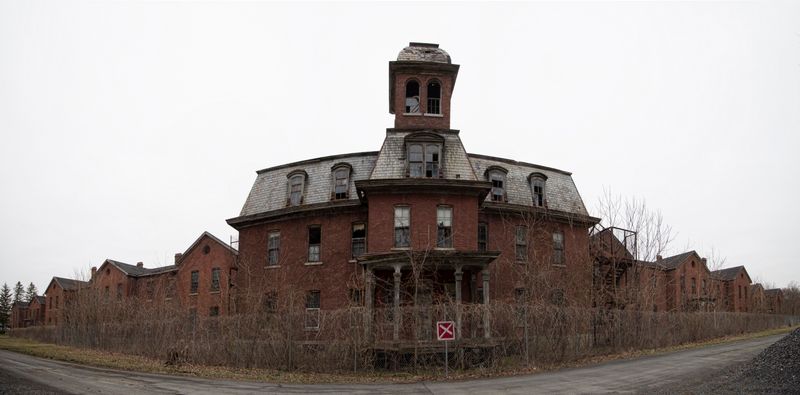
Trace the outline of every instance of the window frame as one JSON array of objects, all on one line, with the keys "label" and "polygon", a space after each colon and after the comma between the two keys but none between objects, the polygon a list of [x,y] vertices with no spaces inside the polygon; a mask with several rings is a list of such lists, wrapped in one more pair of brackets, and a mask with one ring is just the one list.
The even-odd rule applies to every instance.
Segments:
[{"label": "window frame", "polygon": [[[491,166],[484,172],[487,179],[492,185],[489,195],[490,200],[493,202],[498,202],[502,203],[508,201],[507,196],[507,184],[508,172],[506,169],[496,166]],[[494,181],[499,181],[502,186],[496,186]],[[500,194],[495,193],[499,190]]]},{"label": "window frame", "polygon": [[190,272],[190,290],[189,294],[194,295],[198,294],[199,288],[199,273],[201,273],[197,270],[195,270]]},{"label": "window frame", "polygon": [[[453,222],[454,217],[453,212],[453,207],[448,205],[438,205],[436,210],[437,216],[436,220],[437,228],[436,248],[443,249],[453,249],[453,238],[454,234],[453,229]],[[449,222],[446,226],[443,221]]]},{"label": "window frame", "polygon": [[[307,240],[307,253],[307,263],[321,263],[321,252],[322,236],[321,225],[308,225]],[[312,243],[312,233],[315,229],[318,233],[316,243]]]},{"label": "window frame", "polygon": [[[280,231],[272,231],[268,233],[267,242],[267,267],[278,267],[280,264]],[[274,246],[272,242],[273,238],[275,241]],[[273,250],[274,252],[274,257],[273,254]]]},{"label": "window frame", "polygon": [[[411,207],[407,205],[399,205],[397,206],[393,206],[393,225],[394,233],[393,231],[394,239],[393,244],[394,248],[411,248],[411,234],[410,230],[411,226]],[[398,217],[398,211],[404,211],[408,214],[407,215]],[[405,237],[401,240],[398,236],[404,233]],[[404,227],[403,225],[402,219],[406,219]],[[405,243],[399,243],[399,241],[405,241]],[[399,219],[401,221],[399,225],[398,224]]]},{"label": "window frame", "polygon": [[[437,79],[432,79],[426,82],[426,101],[425,114],[436,115],[443,115],[442,106],[443,86],[442,82]],[[431,96],[431,87],[435,84],[438,88],[438,96]]]},{"label": "window frame", "polygon": [[553,249],[553,253],[551,261],[551,264],[555,266],[566,266],[565,244],[565,240],[564,233],[559,230],[552,233]]},{"label": "window frame", "polygon": [[[366,234],[367,232],[366,223],[362,222],[356,222],[351,224],[351,258],[355,259],[356,258],[366,253]],[[362,227],[363,235],[364,236],[358,237],[355,236],[356,231],[356,227]],[[356,254],[356,247],[357,243],[360,244],[360,253]]]},{"label": "window frame", "polygon": [[[530,174],[528,178],[531,194],[533,206],[538,207],[547,207],[546,192],[546,186],[548,177],[542,173],[536,172]],[[537,187],[539,190],[537,193]]]},{"label": "window frame", "polygon": [[[404,96],[404,107],[403,107],[405,115],[414,114],[422,114],[420,89],[421,87],[420,83],[416,79],[412,78],[406,81]],[[412,83],[416,84],[416,96],[409,96],[409,87]],[[413,111],[413,106],[409,108],[409,103],[408,99],[416,99],[416,111]]]},{"label": "window frame", "polygon": [[[305,330],[319,330],[320,326],[321,295],[321,290],[309,290],[306,295],[306,305],[304,321],[304,326]],[[310,321],[312,325],[309,325]]]},{"label": "window frame", "polygon": [[484,252],[488,251],[488,240],[489,236],[488,223],[484,222],[478,222],[477,250],[480,252]]},{"label": "window frame", "polygon": [[[338,163],[331,168],[331,177],[332,181],[331,192],[331,200],[345,200],[350,198],[349,194],[352,171],[352,167],[347,163]],[[343,191],[337,191],[337,187],[341,187],[341,186],[345,187]],[[340,173],[344,174],[343,178],[339,177]],[[344,183],[339,183],[338,180],[344,180]]]},{"label": "window frame", "polygon": [[515,261],[519,263],[524,263],[528,261],[528,243],[529,245],[528,236],[528,227],[524,225],[517,225],[515,228]]},{"label": "window frame", "polygon": [[210,292],[220,292],[220,286],[221,270],[219,267],[215,267],[211,269],[211,277]]},{"label": "window frame", "polygon": [[[305,185],[308,177],[307,173],[302,170],[295,170],[287,174],[287,201],[286,205],[290,207],[301,206],[304,202]],[[300,189],[296,191],[293,190],[296,185]],[[294,193],[297,192],[297,199],[294,198]],[[299,182],[295,182],[295,180],[299,180]]]}]

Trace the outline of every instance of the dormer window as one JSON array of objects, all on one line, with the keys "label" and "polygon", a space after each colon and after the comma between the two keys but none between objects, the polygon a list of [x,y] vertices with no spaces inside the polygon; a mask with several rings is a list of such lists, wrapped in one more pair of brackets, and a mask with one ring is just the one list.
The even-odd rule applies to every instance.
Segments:
[{"label": "dormer window", "polygon": [[347,199],[349,196],[349,181],[351,170],[350,165],[345,163],[335,165],[332,169],[333,186],[332,187],[332,194],[331,198],[334,200],[343,199]]},{"label": "dormer window", "polygon": [[533,173],[529,176],[529,180],[533,201],[533,205],[539,207],[545,206],[545,189],[546,181],[547,177],[543,174],[539,173]]},{"label": "dormer window", "polygon": [[304,186],[306,177],[306,173],[302,170],[298,170],[292,172],[287,175],[288,181],[288,193],[287,206],[297,206],[302,204],[303,200]]},{"label": "dormer window", "polygon": [[405,113],[420,113],[419,83],[415,80],[411,80],[406,84],[405,105]]},{"label": "dormer window", "polygon": [[437,81],[433,81],[427,84],[427,105],[426,112],[430,114],[441,114],[441,84]]},{"label": "dormer window", "polygon": [[410,144],[408,147],[408,155],[409,177],[417,177],[438,178],[440,166],[440,146],[437,144]]},{"label": "dormer window", "polygon": [[444,143],[443,137],[437,134],[428,132],[418,132],[410,134],[405,137],[405,144],[407,152],[407,176],[419,178],[423,177],[432,178],[439,178],[441,175],[441,155]]},{"label": "dormer window", "polygon": [[497,167],[491,167],[486,172],[488,180],[492,183],[491,194],[491,200],[497,202],[506,202],[506,178],[507,170]]}]

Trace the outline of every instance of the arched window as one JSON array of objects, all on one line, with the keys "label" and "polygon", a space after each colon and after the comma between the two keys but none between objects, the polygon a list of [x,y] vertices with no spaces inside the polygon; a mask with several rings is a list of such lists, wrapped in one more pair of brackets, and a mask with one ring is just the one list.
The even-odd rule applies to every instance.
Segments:
[{"label": "arched window", "polygon": [[333,200],[342,199],[347,199],[349,196],[349,179],[351,171],[350,165],[346,163],[341,163],[336,165],[332,169],[332,175],[333,183],[331,197]]},{"label": "arched window", "polygon": [[441,84],[437,81],[430,81],[427,86],[427,113],[432,114],[441,114]]},{"label": "arched window", "polygon": [[405,102],[405,113],[419,113],[420,111],[419,82],[412,80],[407,83],[406,87]]},{"label": "arched window", "polygon": [[302,170],[298,170],[292,172],[287,175],[288,181],[288,193],[287,206],[297,206],[302,204],[303,200],[304,186],[306,177],[306,173]]},{"label": "arched window", "polygon": [[539,207],[544,206],[546,201],[545,196],[545,189],[546,181],[547,177],[543,174],[539,173],[532,173],[529,177],[530,186],[532,195],[533,205]]},{"label": "arched window", "polygon": [[506,202],[506,178],[507,172],[505,169],[498,167],[494,166],[489,168],[486,172],[487,178],[492,184],[491,195],[491,200],[497,202]]}]

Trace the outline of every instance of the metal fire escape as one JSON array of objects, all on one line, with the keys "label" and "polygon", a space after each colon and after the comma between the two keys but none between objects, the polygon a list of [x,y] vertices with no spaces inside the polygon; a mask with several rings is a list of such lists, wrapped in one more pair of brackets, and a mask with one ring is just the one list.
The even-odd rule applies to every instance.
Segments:
[{"label": "metal fire escape", "polygon": [[637,259],[637,232],[617,227],[604,227],[598,223],[590,231],[590,239],[589,248],[593,263],[593,281],[594,295],[593,306],[608,309],[624,308],[627,303],[626,293],[622,286],[623,277],[626,284],[633,279],[627,277]]}]

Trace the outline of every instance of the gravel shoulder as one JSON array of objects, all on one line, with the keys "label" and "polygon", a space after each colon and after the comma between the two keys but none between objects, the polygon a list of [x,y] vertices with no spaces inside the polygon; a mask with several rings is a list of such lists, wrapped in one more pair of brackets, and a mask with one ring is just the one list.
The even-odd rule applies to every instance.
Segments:
[{"label": "gravel shoulder", "polygon": [[800,394],[800,328],[795,330],[770,346],[748,361],[733,364],[721,370],[699,372],[691,375],[681,382],[660,387],[647,393],[668,394],[678,393],[690,394]]}]

